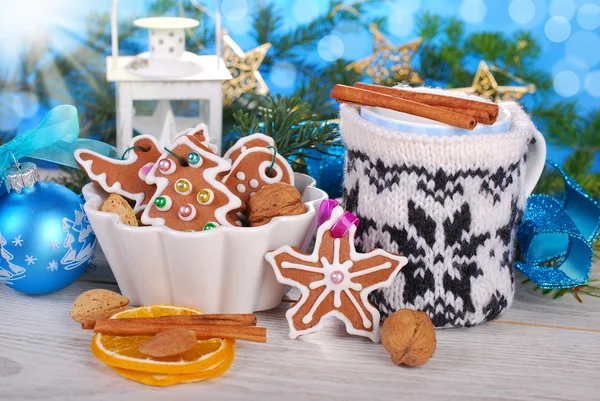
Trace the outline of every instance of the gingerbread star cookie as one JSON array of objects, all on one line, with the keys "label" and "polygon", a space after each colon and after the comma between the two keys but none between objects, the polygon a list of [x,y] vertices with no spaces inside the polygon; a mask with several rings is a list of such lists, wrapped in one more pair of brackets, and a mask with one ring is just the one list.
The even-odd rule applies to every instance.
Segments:
[{"label": "gingerbread star cookie", "polygon": [[153,168],[146,177],[146,182],[151,185],[156,185],[156,190],[149,205],[144,211],[141,220],[144,225],[166,226],[178,231],[200,231],[214,228],[221,225],[228,226],[232,225],[226,216],[231,212],[241,209],[242,203],[240,199],[229,191],[225,184],[216,179],[218,173],[230,170],[230,164],[208,150],[202,137],[196,133],[178,137],[168,149],[158,160]]},{"label": "gingerbread star cookie", "polygon": [[[242,152],[236,159],[230,171],[224,176],[222,180],[232,193],[239,197],[244,204],[248,204],[249,199],[259,190],[268,184],[283,183],[294,185],[294,178],[293,171],[287,160],[277,153],[273,148],[257,147],[252,147]],[[273,163],[274,155],[275,153],[275,163]]]},{"label": "gingerbread star cookie", "polygon": [[301,335],[318,331],[328,317],[335,317],[344,322],[348,333],[367,337],[376,342],[380,339],[379,327],[380,323],[380,313],[368,300],[369,293],[377,289],[389,287],[400,270],[408,262],[406,257],[377,249],[365,254],[357,253],[354,246],[357,218],[350,213],[345,211],[334,201],[324,201],[319,212],[320,220],[325,220],[318,229],[315,247],[312,254],[304,254],[296,248],[286,246],[266,254],[265,258],[271,265],[279,282],[300,289],[301,299],[291,307],[286,314],[290,329],[290,338],[294,339]]},{"label": "gingerbread star cookie", "polygon": [[142,135],[134,138],[130,144],[130,149],[124,160],[110,158],[85,149],[78,149],[74,153],[77,163],[93,182],[103,188],[106,192],[118,194],[135,202],[133,209],[136,214],[143,211],[155,191],[154,187],[146,183],[145,178],[156,160],[160,157],[162,150],[154,137],[147,135]]}]

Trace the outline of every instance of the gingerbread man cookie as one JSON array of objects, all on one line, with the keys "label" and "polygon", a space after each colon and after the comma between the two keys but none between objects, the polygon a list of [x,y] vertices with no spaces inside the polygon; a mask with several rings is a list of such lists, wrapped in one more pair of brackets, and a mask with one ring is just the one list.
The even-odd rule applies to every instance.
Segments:
[{"label": "gingerbread man cookie", "polygon": [[242,137],[227,151],[223,157],[224,159],[229,161],[233,164],[242,153],[251,148],[258,147],[262,147],[266,148],[270,146],[275,146],[275,143],[272,137],[259,133]]},{"label": "gingerbread man cookie", "polygon": [[319,213],[319,220],[323,221],[318,230],[313,254],[304,254],[297,249],[287,246],[266,254],[265,258],[271,265],[279,282],[300,289],[301,299],[291,307],[286,314],[290,329],[290,338],[317,331],[322,328],[326,319],[330,317],[336,317],[344,322],[348,333],[368,337],[375,342],[379,341],[380,313],[368,300],[369,294],[374,290],[390,286],[402,267],[406,265],[407,257],[376,249],[366,254],[357,253],[354,246],[357,218],[337,205],[337,201],[323,201]]},{"label": "gingerbread man cookie", "polygon": [[230,171],[222,180],[232,193],[239,197],[246,205],[250,198],[260,189],[269,184],[280,183],[278,182],[294,185],[294,178],[293,171],[285,158],[276,153],[274,165],[273,160],[275,150],[271,148],[257,147],[252,147],[243,152],[235,161]]},{"label": "gingerbread man cookie", "polygon": [[74,153],[77,163],[92,181],[109,193],[115,193],[135,202],[133,209],[136,214],[143,211],[155,191],[154,187],[146,183],[145,178],[156,160],[160,157],[162,150],[154,137],[147,135],[142,135],[134,138],[131,143],[127,158],[123,160],[113,159],[85,149],[78,149]]},{"label": "gingerbread man cookie", "polygon": [[141,218],[143,224],[151,225],[166,226],[179,231],[200,231],[214,228],[220,225],[228,226],[232,225],[226,216],[231,212],[241,209],[242,203],[240,199],[229,191],[227,187],[215,178],[219,173],[229,170],[230,164],[208,150],[200,135],[192,134],[178,137],[163,155],[158,160],[146,178],[147,184],[156,185],[156,192]]}]

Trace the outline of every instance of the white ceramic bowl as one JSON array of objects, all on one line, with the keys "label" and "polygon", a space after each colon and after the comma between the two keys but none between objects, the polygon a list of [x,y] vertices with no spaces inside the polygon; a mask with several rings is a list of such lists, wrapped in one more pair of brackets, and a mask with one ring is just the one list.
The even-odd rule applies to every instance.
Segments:
[{"label": "white ceramic bowl", "polygon": [[279,305],[287,287],[277,282],[273,271],[264,259],[265,253],[285,245],[306,247],[316,228],[313,221],[322,200],[327,199],[327,193],[315,187],[315,180],[306,175],[295,173],[296,186],[302,194],[308,212],[302,215],[277,217],[264,226],[244,228],[223,227],[203,232],[186,233],[172,230],[165,227],[132,227],[119,223],[117,214],[98,211],[108,194],[93,184],[86,185],[82,190],[86,201],[84,209],[122,292],[134,305],[171,304],[196,308],[208,313],[247,313],[274,308]]}]

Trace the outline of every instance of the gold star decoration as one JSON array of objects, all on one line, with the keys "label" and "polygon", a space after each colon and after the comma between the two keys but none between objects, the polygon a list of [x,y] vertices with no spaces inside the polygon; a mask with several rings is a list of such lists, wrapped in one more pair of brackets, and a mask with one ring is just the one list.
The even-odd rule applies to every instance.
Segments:
[{"label": "gold star decoration", "polygon": [[372,55],[360,60],[358,60],[347,65],[346,70],[354,70],[359,73],[363,72],[368,76],[372,78],[373,83],[383,85],[393,85],[399,82],[407,80],[410,84],[422,84],[423,80],[419,74],[410,66],[410,61],[421,45],[422,39],[423,38],[419,37],[411,41],[394,47],[383,35],[374,23],[368,27],[374,38],[374,49]]},{"label": "gold star decoration", "polygon": [[[522,86],[499,86],[487,63],[481,59],[471,87],[455,88],[449,90],[481,95],[493,101],[505,100],[503,101],[512,100],[518,101],[528,93],[534,93],[536,89],[535,85],[529,84]],[[518,82],[525,83],[522,79],[506,74],[508,76]],[[492,69],[498,72],[498,69],[492,65]]]},{"label": "gold star decoration", "polygon": [[251,92],[261,95],[265,95],[270,91],[258,70],[267,53],[271,46],[270,42],[259,46],[246,52],[242,51],[236,42],[224,31],[223,38],[223,58],[226,65],[233,78],[223,83],[224,101],[225,104],[230,104],[244,93]]}]

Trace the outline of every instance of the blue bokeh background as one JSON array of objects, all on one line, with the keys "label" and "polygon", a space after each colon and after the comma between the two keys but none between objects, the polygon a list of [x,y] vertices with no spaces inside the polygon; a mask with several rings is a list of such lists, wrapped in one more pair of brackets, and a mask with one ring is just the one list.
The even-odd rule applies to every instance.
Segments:
[{"label": "blue bokeh background", "polygon": [[[600,0],[394,0],[372,12],[376,15],[389,15],[388,38],[394,44],[400,44],[416,37],[416,14],[426,11],[445,17],[455,17],[465,21],[466,33],[481,31],[495,31],[509,34],[518,30],[529,30],[541,46],[542,54],[535,67],[548,71],[553,79],[553,102],[565,99],[578,101],[579,111],[583,113],[600,108]],[[21,53],[31,39],[43,32],[46,37],[52,38],[52,46],[55,52],[67,52],[80,44],[86,34],[85,17],[92,12],[110,12],[110,0],[87,2],[76,0],[24,0],[17,2],[2,1],[0,5],[0,43],[6,44],[0,48],[0,70],[3,76],[8,76],[18,67]],[[372,35],[358,24],[348,23],[338,27],[311,48],[306,48],[306,57],[326,64],[340,58],[355,60],[371,54],[372,48]],[[37,104],[35,97],[24,93],[9,93],[0,90],[0,130],[14,129],[18,132],[30,128],[39,122],[45,113]],[[243,50],[247,50],[258,45],[250,34],[255,5],[255,0],[222,0],[223,24]],[[285,13],[282,30],[293,30],[297,25],[309,22],[328,9],[328,0],[280,0],[275,2]],[[295,66],[284,61],[276,64],[264,77],[272,93],[291,94],[295,88]],[[119,7],[119,19],[126,21],[145,16],[152,0],[121,0]],[[551,148],[549,156],[561,163],[568,154],[569,150]],[[600,171],[600,160],[596,160],[594,170]],[[212,8],[208,0],[203,2]]]}]

